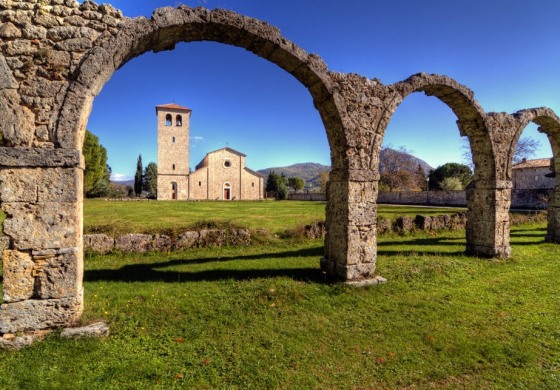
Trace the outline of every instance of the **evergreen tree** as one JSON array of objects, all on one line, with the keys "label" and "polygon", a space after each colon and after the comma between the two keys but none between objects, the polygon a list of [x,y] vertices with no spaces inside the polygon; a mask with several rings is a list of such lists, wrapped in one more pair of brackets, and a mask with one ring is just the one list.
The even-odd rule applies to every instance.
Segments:
[{"label": "evergreen tree", "polygon": [[84,195],[87,197],[94,197],[105,196],[108,194],[110,187],[110,179],[111,169],[107,164],[107,150],[99,142],[99,138],[87,130],[86,133],[82,150],[85,162],[84,181]]},{"label": "evergreen tree", "polygon": [[148,197],[157,197],[157,164],[151,161],[144,170],[144,174],[143,189],[148,192]]},{"label": "evergreen tree", "polygon": [[134,181],[134,191],[136,196],[138,196],[141,194],[143,186],[143,169],[142,158],[141,154],[139,154],[137,162],[137,166]]}]

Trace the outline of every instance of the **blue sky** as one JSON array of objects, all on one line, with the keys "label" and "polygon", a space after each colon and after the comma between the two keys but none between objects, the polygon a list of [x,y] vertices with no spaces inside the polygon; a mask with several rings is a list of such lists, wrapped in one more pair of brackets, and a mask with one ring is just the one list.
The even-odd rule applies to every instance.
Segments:
[{"label": "blue sky", "polygon": [[[307,51],[321,56],[332,71],[360,74],[390,84],[420,72],[448,75],[473,90],[478,101],[486,111],[514,112],[524,108],[547,106],[560,114],[560,0],[415,0],[184,0],[186,5],[229,9],[267,22],[280,28],[283,35]],[[277,66],[242,49],[212,42],[179,43],[174,51],[145,54],[133,60],[116,72],[95,100],[88,127],[108,150],[109,162],[116,177],[133,177],[138,154],[142,153],[144,164],[157,160],[157,143],[155,105],[174,102],[192,108],[190,166],[194,167],[208,152],[228,145],[248,155],[247,164],[253,170],[302,162],[317,162],[330,166],[330,154],[324,128],[307,90],[295,79]],[[395,147],[403,146],[435,167],[448,162],[461,162],[461,141],[452,111],[438,100],[419,93],[409,96],[397,110],[387,130],[385,144]],[[175,0],[115,0],[110,3],[130,17],[149,16],[155,8],[180,4]],[[551,153],[547,138],[530,125],[524,133],[540,140],[542,147],[535,157],[549,157]]]}]

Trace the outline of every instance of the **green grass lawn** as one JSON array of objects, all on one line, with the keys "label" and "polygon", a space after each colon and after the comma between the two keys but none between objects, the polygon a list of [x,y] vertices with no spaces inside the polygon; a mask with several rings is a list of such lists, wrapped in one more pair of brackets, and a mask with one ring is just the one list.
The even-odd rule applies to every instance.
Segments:
[{"label": "green grass lawn", "polygon": [[215,249],[200,249],[168,254],[90,256],[85,258],[85,324],[101,319],[109,322],[112,334],[105,340],[61,340],[53,335],[31,347],[18,352],[0,351],[0,389],[131,389],[212,388],[267,389],[333,388],[350,389],[375,388],[470,388],[536,388],[551,389],[560,388],[560,266],[560,246],[544,243],[544,225],[527,225],[512,228],[513,258],[503,261],[464,257],[464,232],[443,232],[433,236],[420,233],[403,237],[389,236],[379,238],[378,273],[389,280],[386,285],[358,288],[328,282],[318,267],[323,250],[321,241],[279,240],[273,244]]},{"label": "green grass lawn", "polygon": [[[198,202],[154,201],[108,201],[96,199],[86,199],[84,203],[84,233],[104,233],[115,235],[126,233],[168,233],[179,232],[204,224],[223,226],[238,226],[254,230],[263,229],[272,234],[280,234],[297,226],[325,219],[325,202],[285,201],[217,202],[208,201]],[[447,214],[466,210],[462,208],[431,208],[408,206],[379,206],[379,216],[394,218],[403,215],[413,217],[418,214],[429,215]]]}]

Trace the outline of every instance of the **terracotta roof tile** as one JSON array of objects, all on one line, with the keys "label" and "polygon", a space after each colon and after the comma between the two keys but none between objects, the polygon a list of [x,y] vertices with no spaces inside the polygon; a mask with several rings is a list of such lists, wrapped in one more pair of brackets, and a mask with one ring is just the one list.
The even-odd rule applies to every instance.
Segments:
[{"label": "terracotta roof tile", "polygon": [[185,111],[192,111],[192,110],[186,107],[184,107],[174,103],[170,103],[168,104],[156,105],[156,111],[161,108],[164,109],[182,110]]},{"label": "terracotta roof tile", "polygon": [[539,159],[529,160],[523,161],[514,165],[512,169],[518,169],[537,168],[550,167],[551,165],[551,158],[545,158],[543,159]]}]

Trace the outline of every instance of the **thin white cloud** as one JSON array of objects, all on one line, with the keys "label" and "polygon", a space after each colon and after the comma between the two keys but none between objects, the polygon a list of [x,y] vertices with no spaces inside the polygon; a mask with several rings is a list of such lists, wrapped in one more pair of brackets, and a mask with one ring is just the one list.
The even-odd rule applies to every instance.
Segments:
[{"label": "thin white cloud", "polygon": [[193,136],[192,139],[196,142],[202,142],[204,139],[204,137],[202,136]]},{"label": "thin white cloud", "polygon": [[111,173],[110,180],[113,181],[127,181],[135,179],[131,176],[119,173]]}]

